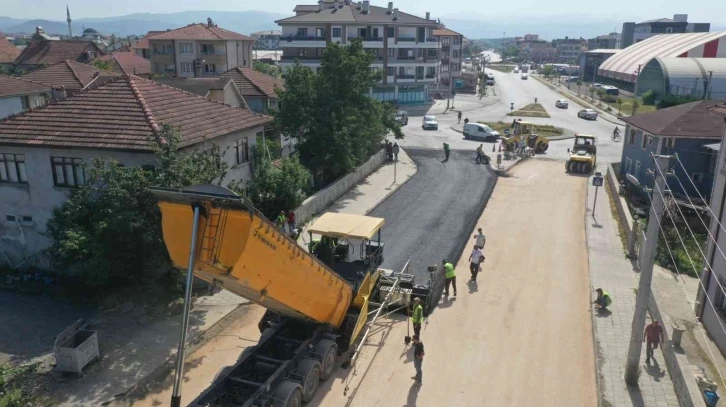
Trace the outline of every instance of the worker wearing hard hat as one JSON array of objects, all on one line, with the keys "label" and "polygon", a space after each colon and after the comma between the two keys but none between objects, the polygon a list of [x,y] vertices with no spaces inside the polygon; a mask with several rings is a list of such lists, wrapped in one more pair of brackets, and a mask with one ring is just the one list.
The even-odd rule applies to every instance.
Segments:
[{"label": "worker wearing hard hat", "polygon": [[414,332],[416,336],[420,336],[420,332],[423,319],[423,308],[419,297],[415,297],[413,301],[413,312],[411,317],[413,326]]}]

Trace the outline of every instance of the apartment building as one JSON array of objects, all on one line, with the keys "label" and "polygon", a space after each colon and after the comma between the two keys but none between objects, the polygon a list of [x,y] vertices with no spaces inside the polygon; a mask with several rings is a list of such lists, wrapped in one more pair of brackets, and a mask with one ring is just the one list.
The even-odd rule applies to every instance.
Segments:
[{"label": "apartment building", "polygon": [[621,41],[622,37],[620,33],[612,32],[606,35],[601,35],[594,38],[588,40],[588,50],[603,49],[621,49]]},{"label": "apartment building", "polygon": [[661,18],[638,23],[632,22],[623,23],[621,46],[622,49],[656,35],[664,34],[710,32],[710,23],[688,23],[688,14],[675,14],[672,19],[668,18]]},{"label": "apartment building", "polygon": [[433,31],[434,37],[438,38],[441,46],[441,63],[439,71],[439,85],[450,87],[452,77],[458,76],[461,72],[461,62],[463,50],[463,42],[464,36],[452,30],[442,27]]},{"label": "apartment building", "polygon": [[390,1],[387,8],[372,6],[368,0],[353,2],[346,0],[320,0],[317,5],[298,5],[294,11],[298,15],[277,21],[281,28],[282,34],[280,45],[283,51],[280,66],[291,66],[296,60],[314,69],[318,68],[325,48],[330,42],[344,45],[357,38],[362,39],[364,47],[377,56],[370,68],[383,73],[381,83],[370,90],[370,96],[380,100],[395,100],[401,104],[422,103],[428,101],[431,86],[437,83],[439,75],[441,43],[433,34],[438,27],[437,22],[430,19],[429,13],[423,18],[401,12]]},{"label": "apartment building", "polygon": [[587,51],[588,43],[587,41],[581,38],[577,39],[566,37],[563,39],[558,39],[554,40],[557,49],[558,59],[562,63],[573,62],[579,60],[580,55],[582,52]]},{"label": "apartment building", "polygon": [[237,66],[251,67],[253,58],[252,50],[254,39],[244,35],[220,28],[209,17],[206,24],[199,23],[168,31],[148,37],[150,56],[151,69],[153,73],[175,77],[213,77]]},{"label": "apartment building", "polygon": [[255,39],[254,48],[257,50],[275,50],[279,49],[279,45],[282,34],[280,30],[265,30],[252,33],[251,37]]}]

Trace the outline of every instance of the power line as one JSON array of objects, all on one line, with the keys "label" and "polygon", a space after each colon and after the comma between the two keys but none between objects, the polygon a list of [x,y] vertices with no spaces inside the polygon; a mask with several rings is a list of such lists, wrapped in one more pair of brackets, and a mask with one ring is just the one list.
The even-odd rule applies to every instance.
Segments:
[{"label": "power line", "polygon": [[[726,233],[726,229],[719,220],[719,219],[712,210],[708,204],[707,207],[712,216],[716,221],[723,232]],[[693,180],[689,177],[688,179],[696,192],[703,202],[707,202],[696,186]],[[675,155],[676,159],[685,173],[688,174],[688,172],[678,156],[679,155]]]},{"label": "power line", "polygon": [[[684,297],[693,311],[694,311],[694,316],[698,317],[695,311],[695,307],[688,298],[688,295],[683,277],[678,268],[674,256],[667,239],[664,238],[667,250],[674,266],[675,270],[679,277],[679,282],[684,293]],[[702,324],[697,322],[709,353],[714,366],[715,367],[723,385],[726,386],[726,382],[715,360],[715,357],[710,345]],[[719,314],[718,313],[711,299],[706,291],[706,297],[714,313]],[[660,219],[655,215],[656,219],[655,219],[662,233],[665,234]],[[724,334],[726,334],[726,330],[720,318],[717,318]],[[701,286],[705,289],[700,278],[696,278]],[[687,249],[683,245],[683,249],[688,253]],[[649,200],[651,200],[650,195],[648,195]]]}]

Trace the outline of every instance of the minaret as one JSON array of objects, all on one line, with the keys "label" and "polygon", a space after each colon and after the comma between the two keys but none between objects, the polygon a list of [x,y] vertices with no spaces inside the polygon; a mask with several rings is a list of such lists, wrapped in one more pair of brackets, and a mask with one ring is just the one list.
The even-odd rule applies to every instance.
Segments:
[{"label": "minaret", "polygon": [[70,39],[72,39],[72,37],[71,18],[68,6],[67,7],[67,16],[68,30]]}]

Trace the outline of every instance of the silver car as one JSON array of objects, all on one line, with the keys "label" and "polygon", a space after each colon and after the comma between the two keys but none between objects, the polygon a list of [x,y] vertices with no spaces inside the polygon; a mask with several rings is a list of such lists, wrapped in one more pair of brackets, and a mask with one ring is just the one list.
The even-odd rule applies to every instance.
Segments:
[{"label": "silver car", "polygon": [[588,120],[597,120],[598,116],[598,112],[593,109],[583,109],[578,112],[578,117],[581,118]]},{"label": "silver car", "polygon": [[438,122],[435,116],[431,115],[425,115],[422,122],[422,127],[425,131],[427,129],[431,129],[438,130]]},{"label": "silver car", "polygon": [[564,99],[558,99],[555,104],[557,108],[563,108],[567,109],[569,105],[569,104],[568,100]]}]

